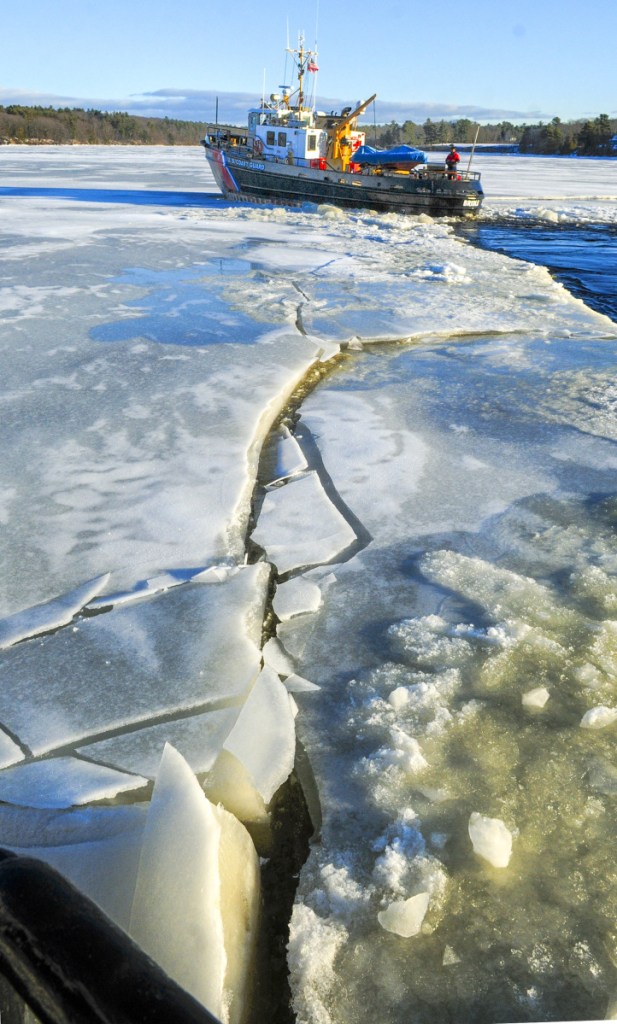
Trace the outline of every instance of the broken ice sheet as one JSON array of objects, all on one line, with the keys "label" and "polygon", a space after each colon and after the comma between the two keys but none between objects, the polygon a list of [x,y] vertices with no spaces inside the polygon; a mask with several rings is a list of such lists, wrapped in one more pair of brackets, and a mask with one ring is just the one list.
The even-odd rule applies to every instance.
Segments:
[{"label": "broken ice sheet", "polygon": [[195,774],[203,773],[211,768],[236,720],[242,704],[213,710],[209,712],[141,728],[116,737],[79,747],[77,752],[92,759],[154,779],[160,763],[161,751],[166,741],[171,743],[182,755]]},{"label": "broken ice sheet", "polygon": [[265,550],[268,559],[275,563],[280,574],[296,569],[330,562],[356,540],[355,532],[329,499],[316,473],[312,472],[303,477],[266,494],[257,525],[252,535],[253,541]]},{"label": "broken ice sheet", "polygon": [[0,771],[0,801],[34,808],[66,808],[114,797],[121,793],[142,788],[148,783],[146,779],[87,762],[74,757],[62,757],[21,764]]},{"label": "broken ice sheet", "polygon": [[84,620],[79,624],[40,640],[31,640],[7,650],[0,658],[0,685],[3,725],[36,755],[92,737],[102,738],[106,732],[148,721],[239,699],[247,692],[260,670],[259,639],[268,574],[266,565],[247,566],[221,587],[190,583],[148,600]]},{"label": "broken ice sheet", "polygon": [[0,649],[10,646],[25,638],[58,628],[70,622],[81,609],[104,588],[109,579],[109,574],[105,574],[67,593],[52,600],[21,611],[0,620]]}]

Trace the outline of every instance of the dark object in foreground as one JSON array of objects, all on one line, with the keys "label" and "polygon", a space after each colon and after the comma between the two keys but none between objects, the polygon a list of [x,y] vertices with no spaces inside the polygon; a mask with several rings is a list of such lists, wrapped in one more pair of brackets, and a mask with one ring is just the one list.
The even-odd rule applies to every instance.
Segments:
[{"label": "dark object in foreground", "polygon": [[173,981],[117,926],[91,901],[77,890],[57,872],[41,861],[0,851],[0,971],[44,1024],[219,1024],[218,1020],[190,995]]}]

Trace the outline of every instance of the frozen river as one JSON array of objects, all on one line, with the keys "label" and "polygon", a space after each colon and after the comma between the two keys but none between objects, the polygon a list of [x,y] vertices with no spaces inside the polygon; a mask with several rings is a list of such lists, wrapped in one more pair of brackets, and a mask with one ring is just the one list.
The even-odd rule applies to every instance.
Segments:
[{"label": "frozen river", "polygon": [[[299,770],[316,830],[293,908],[289,947],[291,993],[298,1024],[489,1022],[603,1018],[617,995],[617,873],[614,866],[617,625],[615,323],[574,297],[543,268],[469,245],[447,222],[319,208],[293,211],[227,204],[215,193],[199,149],[4,147],[0,149],[2,422],[0,632],[0,844],[33,851],[64,870],[172,973],[182,951],[179,980],[224,1019],[235,1020],[224,928],[212,920],[193,949],[177,909],[207,892],[204,914],[225,902],[218,870],[171,835],[196,834],[193,779],[251,830],[263,855],[270,802],[293,768],[297,740],[306,753]],[[487,198],[482,222],[615,225],[616,170],[614,161],[479,157]],[[166,940],[148,916],[148,900],[169,890],[170,863],[187,885],[164,905]],[[202,966],[214,944],[220,952],[216,976],[204,985]],[[187,812],[171,817],[166,792]]]}]

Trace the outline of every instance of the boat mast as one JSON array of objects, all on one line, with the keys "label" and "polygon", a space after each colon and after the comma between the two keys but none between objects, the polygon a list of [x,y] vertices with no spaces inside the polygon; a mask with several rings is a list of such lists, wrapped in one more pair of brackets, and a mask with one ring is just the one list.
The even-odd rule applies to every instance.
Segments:
[{"label": "boat mast", "polygon": [[298,93],[298,105],[301,111],[302,110],[304,98],[303,88],[304,68],[304,51],[303,46],[304,40],[301,35],[299,42],[298,65],[298,78],[299,82]]},{"label": "boat mast", "polygon": [[287,47],[287,52],[291,54],[297,68],[298,74],[298,94],[297,105],[299,110],[303,109],[305,97],[303,84],[306,71],[317,71],[316,65],[317,53],[318,52],[304,49],[304,36],[301,34],[298,41],[298,49],[296,50]]}]

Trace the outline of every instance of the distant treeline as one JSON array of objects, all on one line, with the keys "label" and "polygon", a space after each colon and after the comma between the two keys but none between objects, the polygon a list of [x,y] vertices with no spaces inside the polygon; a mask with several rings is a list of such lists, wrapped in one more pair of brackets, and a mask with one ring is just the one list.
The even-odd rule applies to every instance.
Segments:
[{"label": "distant treeline", "polygon": [[155,145],[197,145],[205,133],[205,123],[185,121],[168,118],[151,118],[136,116],[123,112],[107,112],[74,108],[57,108],[36,106],[11,105],[6,107],[0,106],[0,143],[52,144],[132,144]]},{"label": "distant treeline", "polygon": [[369,144],[386,148],[401,144],[405,144],[422,148],[453,142],[457,144],[473,143],[477,135],[478,144],[508,145],[517,146],[520,152],[529,153],[564,155],[579,154],[617,157],[617,119],[612,120],[604,113],[590,121],[563,122],[557,117],[548,123],[529,125],[503,121],[497,124],[481,125],[469,119],[460,119],[452,121],[433,121],[429,118],[421,125],[409,120],[401,124],[394,121],[384,125],[364,126]]},{"label": "distant treeline", "polygon": [[[483,125],[466,118],[449,121],[427,119],[421,124],[409,120],[377,125],[363,124],[368,143],[385,148],[401,144],[427,148],[452,142],[459,144],[472,143],[476,137],[479,144],[508,145],[517,146],[521,152],[563,155],[577,154],[584,155],[617,156],[617,120],[603,113],[592,120],[563,122],[557,117],[547,123],[528,124],[514,124],[508,121]],[[0,108],[0,143],[196,145],[204,135],[206,123],[166,118],[147,118],[120,112],[34,106],[12,105]]]}]

